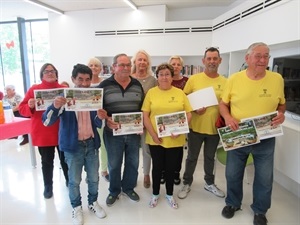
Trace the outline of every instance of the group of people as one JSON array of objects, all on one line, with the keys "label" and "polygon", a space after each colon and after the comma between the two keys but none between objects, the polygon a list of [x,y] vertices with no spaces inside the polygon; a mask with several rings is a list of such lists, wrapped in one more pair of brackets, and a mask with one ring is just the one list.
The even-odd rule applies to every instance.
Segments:
[{"label": "group of people", "polygon": [[[221,198],[226,194],[215,185],[215,153],[220,140],[215,123],[220,113],[231,130],[238,130],[238,123],[242,118],[255,116],[278,110],[278,114],[271,123],[275,126],[284,122],[285,102],[282,77],[278,74],[266,70],[269,60],[269,46],[260,42],[251,45],[246,52],[245,60],[248,65],[247,69],[231,76],[227,79],[218,73],[218,68],[222,61],[218,48],[213,47],[206,49],[202,61],[205,67],[204,72],[188,77],[182,76],[183,60],[180,56],[172,56],[167,63],[163,63],[157,66],[154,77],[151,71],[151,62],[149,54],[141,49],[131,58],[124,53],[114,56],[112,66],[113,75],[103,81],[99,77],[101,62],[95,58],[86,65],[77,63],[73,68],[71,79],[75,88],[85,88],[94,87],[103,88],[103,108],[96,111],[65,111],[66,98],[57,95],[52,105],[44,111],[36,111],[33,91],[37,89],[46,89],[63,87],[58,82],[58,72],[54,65],[47,63],[41,68],[40,75],[42,83],[31,87],[18,107],[21,115],[32,117],[32,143],[37,146],[42,160],[42,168],[45,188],[43,197],[51,198],[53,194],[53,161],[56,147],[58,151],[68,188],[70,201],[73,209],[72,214],[73,224],[84,224],[80,187],[82,168],[86,171],[86,181],[88,189],[88,209],[99,218],[104,218],[107,212],[97,203],[99,183],[99,166],[102,177],[109,181],[108,195],[105,204],[110,207],[115,204],[121,193],[136,203],[141,199],[134,189],[137,185],[140,147],[142,148],[143,158],[144,188],[150,188],[152,179],[152,194],[149,205],[152,209],[158,204],[161,183],[165,183],[167,203],[174,209],[178,209],[178,204],[173,194],[175,184],[179,185],[181,181],[180,175],[183,158],[183,147],[188,141],[188,148],[183,175],[183,184],[176,196],[181,199],[185,199],[190,191],[201,147],[203,144],[204,167],[204,189]],[[265,215],[270,207],[272,190],[275,137],[262,141],[258,144],[227,152],[226,178],[227,182],[227,194],[225,200],[226,205],[221,214],[226,218],[231,218],[242,207],[244,170],[248,156],[251,152],[254,159],[255,173],[253,187],[253,202],[251,206],[254,213],[254,225],[266,225],[267,221]],[[158,137],[155,116],[185,111],[189,129],[189,134],[172,134],[166,137]],[[111,118],[113,113],[143,112],[144,134],[113,135],[113,131],[120,125]],[[193,110],[186,95],[207,87],[213,87],[220,104]],[[99,158],[99,148],[101,153]]]}]

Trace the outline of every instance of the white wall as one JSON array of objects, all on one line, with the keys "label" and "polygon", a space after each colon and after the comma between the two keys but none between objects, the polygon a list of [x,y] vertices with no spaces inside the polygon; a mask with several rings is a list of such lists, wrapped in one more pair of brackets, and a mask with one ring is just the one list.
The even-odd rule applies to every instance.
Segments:
[{"label": "white wall", "polygon": [[287,112],[286,115],[286,119],[283,125],[283,129],[284,135],[276,138],[275,159],[275,169],[274,178],[277,182],[290,191],[299,197],[300,197],[300,163],[299,165],[300,159],[300,116],[293,115]]},{"label": "white wall", "polygon": [[103,31],[154,28],[171,28],[195,26],[211,26],[212,21],[193,21],[169,22],[165,20],[166,9],[165,6],[153,6],[151,7],[142,7],[137,11],[126,9],[98,10],[66,13],[66,15],[61,16],[53,14],[49,14],[51,57],[52,61],[57,67],[60,72],[60,80],[70,80],[69,78],[73,65],[77,63],[87,63],[88,59],[94,56],[105,57],[112,57],[121,52],[132,55],[140,49],[144,49],[152,56],[169,56],[177,54],[184,56],[198,56],[206,47],[211,45],[212,32],[202,33],[161,34],[141,35],[105,36],[95,36],[95,31]]},{"label": "white wall", "polygon": [[[244,9],[256,4],[258,2],[248,1],[223,15],[213,21],[202,20],[188,21],[166,21],[167,8],[163,5],[147,7],[141,7],[137,12],[130,9],[110,9],[75,12],[70,12],[65,15],[61,16],[54,14],[49,15],[50,32],[51,60],[60,70],[60,80],[70,80],[70,76],[73,65],[77,63],[86,63],[91,56],[108,57],[108,62],[115,55],[122,52],[132,55],[139,49],[144,49],[152,56],[166,57],[176,54],[183,56],[195,56],[201,66],[201,56],[208,46],[219,46],[221,53],[228,53],[228,60],[223,62],[220,68],[220,73],[227,75],[232,73],[238,71],[244,60],[242,55],[250,43],[257,41],[263,41],[269,44],[274,45],[299,40],[299,1],[293,0],[290,1],[286,0],[284,4],[264,10],[260,13],[247,17],[213,32],[201,33],[162,34],[142,35],[102,36],[95,36],[95,31],[154,28],[199,27],[208,26],[208,27],[234,15]],[[192,64],[194,60],[188,59],[185,63]],[[230,63],[227,65],[223,64],[226,62]],[[298,14],[298,20],[295,18]],[[299,44],[297,50],[299,52]]]},{"label": "white wall", "polygon": [[[295,0],[287,0],[276,6],[264,9],[254,15],[251,15],[236,22],[228,25],[223,28],[214,31],[213,35],[212,44],[221,48],[223,52],[230,52],[245,49],[252,43],[261,41],[271,45],[299,40],[300,40],[300,18],[299,20],[300,8],[299,1]],[[239,13],[243,11],[240,5],[238,10],[232,11],[214,20],[214,24],[217,24],[225,18],[229,18],[235,15],[234,13]],[[247,1],[245,4],[248,8],[251,1]],[[253,5],[256,5],[258,1],[254,1]]]}]

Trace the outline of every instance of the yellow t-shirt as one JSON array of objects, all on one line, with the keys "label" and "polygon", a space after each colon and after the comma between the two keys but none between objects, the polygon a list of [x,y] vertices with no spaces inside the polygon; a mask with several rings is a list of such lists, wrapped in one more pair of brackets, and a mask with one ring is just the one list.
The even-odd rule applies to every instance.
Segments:
[{"label": "yellow t-shirt", "polygon": [[[192,111],[190,104],[188,99],[182,90],[174,87],[168,90],[162,90],[156,87],[150,89],[147,93],[143,103],[142,110],[146,112],[150,112],[150,119],[153,127],[156,132],[157,129],[155,121],[155,116],[165,114],[183,111],[190,112]],[[163,137],[161,146],[166,148],[179,147],[184,145],[186,140],[185,139],[187,135],[183,134],[176,138],[167,137]],[[146,143],[152,145],[157,145],[153,140],[147,130],[146,137]]]},{"label": "yellow t-shirt", "polygon": [[230,103],[230,107],[231,115],[235,118],[239,120],[246,118],[268,113],[276,111],[278,104],[285,104],[284,89],[284,81],[281,75],[277,73],[266,70],[266,76],[259,80],[250,80],[246,74],[246,70],[242,71],[234,74],[229,78],[226,86],[224,91],[222,95],[222,100],[226,103]]},{"label": "yellow t-shirt", "polygon": [[[219,76],[215,78],[211,78],[203,72],[198,74],[192,75],[187,82],[183,90],[187,95],[204,88],[213,87],[215,93],[218,100],[219,101],[227,80],[224,76],[219,75]],[[190,125],[190,128],[195,132],[212,135],[213,134],[217,134],[217,129],[215,125],[216,120],[219,114],[219,110],[218,105],[214,106],[206,107],[206,111],[204,114],[200,115],[192,111],[192,117]]]}]

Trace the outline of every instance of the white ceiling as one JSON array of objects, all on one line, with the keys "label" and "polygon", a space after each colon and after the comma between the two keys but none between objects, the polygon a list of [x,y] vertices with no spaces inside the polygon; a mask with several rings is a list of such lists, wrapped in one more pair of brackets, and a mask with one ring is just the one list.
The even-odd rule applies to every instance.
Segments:
[{"label": "white ceiling", "polygon": [[[169,10],[181,10],[187,8],[191,8],[200,7],[209,9],[210,12],[203,15],[201,19],[212,19],[222,14],[235,6],[240,2],[246,1],[244,0],[131,0],[139,7],[145,6],[160,5],[166,5]],[[22,0],[0,0],[0,21],[15,21],[17,16],[26,19],[48,18],[48,11],[31,4]],[[89,10],[102,9],[115,8],[119,8],[130,7],[122,0],[37,0],[43,3],[51,6],[61,10],[65,12],[76,11]]]}]

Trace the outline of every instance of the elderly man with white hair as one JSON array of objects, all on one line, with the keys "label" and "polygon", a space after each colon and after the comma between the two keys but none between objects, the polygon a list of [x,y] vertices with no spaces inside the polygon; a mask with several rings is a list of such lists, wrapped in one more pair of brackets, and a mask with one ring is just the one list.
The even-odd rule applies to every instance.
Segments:
[{"label": "elderly man with white hair", "polygon": [[[16,93],[14,85],[6,85],[5,87],[6,95],[5,95],[3,100],[8,102],[11,106],[15,117],[22,117],[19,112],[19,105],[20,103],[23,99],[23,97],[17,93]],[[29,142],[28,138],[28,134],[25,134],[24,133],[22,142],[20,144],[21,146],[26,144]],[[14,137],[15,139],[19,137]]]}]

